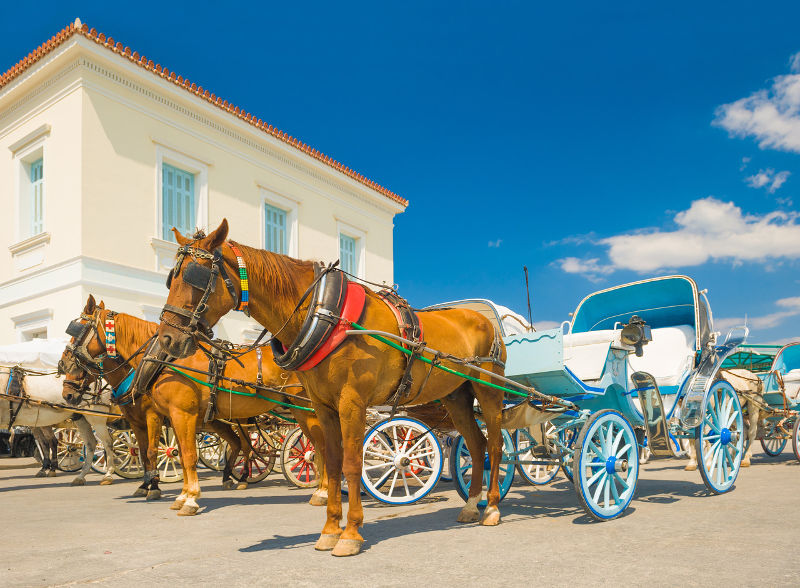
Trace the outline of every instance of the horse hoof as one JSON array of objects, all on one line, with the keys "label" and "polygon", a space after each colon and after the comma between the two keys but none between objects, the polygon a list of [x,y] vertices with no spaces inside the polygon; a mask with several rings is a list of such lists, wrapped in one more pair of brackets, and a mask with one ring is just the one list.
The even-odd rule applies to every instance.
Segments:
[{"label": "horse hoof", "polygon": [[341,533],[336,533],[332,534],[322,533],[319,538],[315,545],[315,550],[320,551],[330,551],[334,549],[340,539]]},{"label": "horse hoof", "polygon": [[113,483],[113,478],[109,477],[107,478],[103,478],[100,483],[100,485],[112,485]]},{"label": "horse hoof", "polygon": [[172,510],[179,510],[184,506],[185,500],[180,499],[176,499],[173,504],[168,507]]},{"label": "horse hoof", "polygon": [[751,463],[749,459],[747,459],[742,461],[740,465],[741,468],[746,468],[751,466]]},{"label": "horse hoof", "polygon": [[237,490],[246,490],[248,487],[249,486],[247,482],[243,481],[237,484],[235,488]]},{"label": "horse hoof", "polygon": [[319,495],[315,492],[311,497],[308,503],[313,506],[327,506],[327,496]]},{"label": "horse hoof", "polygon": [[132,496],[135,497],[143,497],[147,496],[148,492],[148,490],[144,488],[138,487]]},{"label": "horse hoof", "polygon": [[478,521],[481,517],[480,513],[477,509],[471,510],[465,508],[461,510],[457,519],[457,522],[462,523],[470,523]]},{"label": "horse hoof", "polygon": [[496,507],[486,507],[483,517],[481,521],[481,525],[486,526],[497,526],[500,522],[500,510]]},{"label": "horse hoof", "polygon": [[177,513],[178,516],[193,516],[197,513],[199,506],[195,505],[184,504]]},{"label": "horse hoof", "polygon": [[687,464],[684,469],[686,471],[696,471],[697,469],[697,464],[693,464],[689,463],[691,464]]},{"label": "horse hoof", "polygon": [[357,539],[339,539],[332,551],[332,555],[338,557],[344,557],[357,555],[361,550],[364,541]]},{"label": "horse hoof", "polygon": [[146,499],[148,501],[155,500],[159,500],[161,497],[161,493],[160,489],[154,489],[156,490],[151,490],[147,492]]},{"label": "horse hoof", "polygon": [[46,477],[47,475],[47,471],[45,470],[39,470],[35,475],[35,477],[40,478]]},{"label": "horse hoof", "polygon": [[84,486],[86,483],[85,479],[81,478],[76,478],[72,480],[71,485],[74,486]]},{"label": "horse hoof", "polygon": [[222,487],[227,490],[233,489],[236,487],[236,483],[233,479],[228,479],[223,482]]},{"label": "horse hoof", "polygon": [[57,474],[56,470],[49,470],[47,473],[47,477],[56,477],[57,475]]}]

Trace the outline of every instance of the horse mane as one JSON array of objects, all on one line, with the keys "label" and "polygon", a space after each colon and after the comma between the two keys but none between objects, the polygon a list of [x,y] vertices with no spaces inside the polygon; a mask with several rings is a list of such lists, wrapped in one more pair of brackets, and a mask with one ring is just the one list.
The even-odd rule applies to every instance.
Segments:
[{"label": "horse mane", "polygon": [[292,278],[299,271],[312,268],[314,262],[297,259],[284,255],[253,248],[233,242],[241,251],[247,268],[248,280],[251,284],[257,281],[265,285],[270,292],[289,301],[297,300],[300,295],[297,282]]},{"label": "horse mane", "polygon": [[125,313],[120,313],[115,316],[116,332],[116,346],[122,352],[123,346],[128,353],[124,354],[132,353],[138,349],[143,343],[151,338],[157,332],[158,324],[141,319]]}]

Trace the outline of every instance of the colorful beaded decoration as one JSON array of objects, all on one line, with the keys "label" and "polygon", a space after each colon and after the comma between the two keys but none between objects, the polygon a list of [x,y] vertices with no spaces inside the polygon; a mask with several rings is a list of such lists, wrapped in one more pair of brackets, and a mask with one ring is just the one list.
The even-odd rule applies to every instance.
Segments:
[{"label": "colorful beaded decoration", "polygon": [[249,316],[249,310],[248,306],[249,302],[249,291],[248,278],[245,264],[241,252],[238,247],[231,242],[228,243],[236,257],[238,266],[241,291],[240,302],[235,310],[240,311]]},{"label": "colorful beaded decoration", "polygon": [[116,346],[115,345],[116,341],[115,322],[113,316],[108,316],[104,322],[104,326],[106,345],[106,350],[108,358],[117,358]]}]

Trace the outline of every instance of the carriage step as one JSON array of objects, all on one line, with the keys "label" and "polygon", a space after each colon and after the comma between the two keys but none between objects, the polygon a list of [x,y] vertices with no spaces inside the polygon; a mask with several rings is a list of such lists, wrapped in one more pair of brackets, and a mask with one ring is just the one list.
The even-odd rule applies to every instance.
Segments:
[{"label": "carriage step", "polygon": [[633,372],[630,377],[638,393],[647,436],[647,445],[654,457],[676,457],[675,449],[670,441],[665,412],[661,395],[657,383],[651,374],[644,372]]}]

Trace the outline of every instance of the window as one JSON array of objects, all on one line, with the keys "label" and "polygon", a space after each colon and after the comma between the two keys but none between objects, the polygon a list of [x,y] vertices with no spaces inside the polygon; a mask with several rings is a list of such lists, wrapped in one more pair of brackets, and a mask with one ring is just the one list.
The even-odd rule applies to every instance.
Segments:
[{"label": "window", "polygon": [[357,275],[356,256],[356,239],[352,237],[342,234],[339,235],[340,244],[340,268],[345,272],[353,275]]},{"label": "window", "polygon": [[44,191],[43,168],[43,158],[39,158],[30,164],[29,172],[30,190],[30,224],[31,222],[30,235],[33,236],[38,235],[44,231]]},{"label": "window", "polygon": [[196,227],[195,186],[195,175],[168,164],[162,162],[162,238],[167,241],[175,241],[174,235],[171,230],[174,226],[183,234],[192,234]]},{"label": "window", "polygon": [[264,246],[266,250],[281,254],[288,254],[287,211],[267,203],[264,203],[264,225],[265,229],[264,242]]}]

